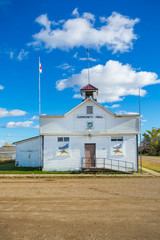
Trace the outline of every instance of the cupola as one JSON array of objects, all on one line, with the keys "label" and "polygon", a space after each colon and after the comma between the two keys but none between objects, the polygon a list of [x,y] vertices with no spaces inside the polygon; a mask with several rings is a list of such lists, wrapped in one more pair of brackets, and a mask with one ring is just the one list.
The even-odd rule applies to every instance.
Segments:
[{"label": "cupola", "polygon": [[90,84],[87,85],[81,89],[82,101],[87,100],[85,99],[90,98],[94,100],[95,101],[97,101],[98,89],[92,85]]}]

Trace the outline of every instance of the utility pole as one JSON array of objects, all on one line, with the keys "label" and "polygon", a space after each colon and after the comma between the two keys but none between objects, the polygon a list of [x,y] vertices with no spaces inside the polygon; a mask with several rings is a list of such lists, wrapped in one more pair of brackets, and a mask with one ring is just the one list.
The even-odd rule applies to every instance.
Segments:
[{"label": "utility pole", "polygon": [[140,121],[140,163],[141,173],[142,171],[142,151],[141,140],[142,142],[141,137],[141,103],[140,99],[141,101],[140,94],[140,86],[139,89],[139,107]]}]

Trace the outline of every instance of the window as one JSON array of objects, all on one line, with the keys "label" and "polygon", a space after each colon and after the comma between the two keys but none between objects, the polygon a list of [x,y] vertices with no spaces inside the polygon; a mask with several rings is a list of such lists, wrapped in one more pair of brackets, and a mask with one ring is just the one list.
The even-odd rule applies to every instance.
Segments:
[{"label": "window", "polygon": [[93,114],[93,106],[87,106],[87,114]]},{"label": "window", "polygon": [[87,125],[88,128],[93,128],[93,122],[88,122]]},{"label": "window", "polygon": [[69,142],[69,137],[64,137],[64,142]]},{"label": "window", "polygon": [[57,141],[58,139],[58,142],[69,142],[69,137],[58,137]]},{"label": "window", "polygon": [[58,142],[63,142],[63,137],[58,137]]},{"label": "window", "polygon": [[111,141],[123,141],[123,137],[119,136],[115,137],[111,137]]}]

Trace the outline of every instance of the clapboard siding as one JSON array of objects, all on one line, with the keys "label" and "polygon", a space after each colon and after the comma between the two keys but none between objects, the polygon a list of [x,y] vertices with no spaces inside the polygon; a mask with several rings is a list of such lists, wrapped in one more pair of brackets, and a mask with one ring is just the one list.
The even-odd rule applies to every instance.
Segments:
[{"label": "clapboard siding", "polygon": [[38,138],[34,139],[29,140],[31,141],[26,141],[19,143],[16,147],[16,160],[15,164],[21,167],[38,167],[40,162],[40,166],[42,166],[42,160],[40,154],[40,139]]},{"label": "clapboard siding", "polygon": [[[92,102],[86,102],[74,111],[63,117],[56,118],[52,117],[47,117],[47,116],[40,118],[40,133],[41,135],[50,134],[77,134],[81,133],[82,134],[86,134],[88,130],[87,127],[87,122],[92,121],[93,123],[93,129],[91,130],[93,134],[108,133],[139,133],[139,117],[116,117],[108,112],[104,110]],[[86,107],[88,106],[93,106],[93,115],[87,115],[86,112]],[[93,118],[81,118],[79,118],[83,116],[93,116]]]},{"label": "clapboard siding", "polygon": [[[88,143],[92,144],[95,143],[96,145],[96,158],[102,158],[120,160],[128,162],[132,162],[134,167],[134,170],[137,171],[137,157],[136,152],[137,148],[136,141],[136,136],[131,135],[133,136],[124,136],[124,144],[125,152],[124,156],[111,156],[110,150],[111,148],[111,138],[110,136],[104,137],[73,137],[75,136],[70,137],[69,146],[70,151],[70,155],[67,157],[60,157],[56,155],[57,151],[57,137],[53,136],[44,136],[44,156],[43,163],[44,161],[43,170],[50,171],[56,171],[81,170],[81,163],[82,157],[85,157],[85,144]],[[101,167],[100,165],[98,166],[97,164],[97,167]]]}]

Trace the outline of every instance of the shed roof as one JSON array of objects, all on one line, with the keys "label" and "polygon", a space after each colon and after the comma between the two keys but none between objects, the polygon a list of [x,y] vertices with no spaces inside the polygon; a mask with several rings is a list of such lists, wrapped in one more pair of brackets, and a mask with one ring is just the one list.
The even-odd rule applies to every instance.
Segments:
[{"label": "shed roof", "polygon": [[21,143],[34,140],[39,138],[39,136],[34,136],[36,137],[32,137],[27,139],[25,139],[12,143],[16,145]]}]

